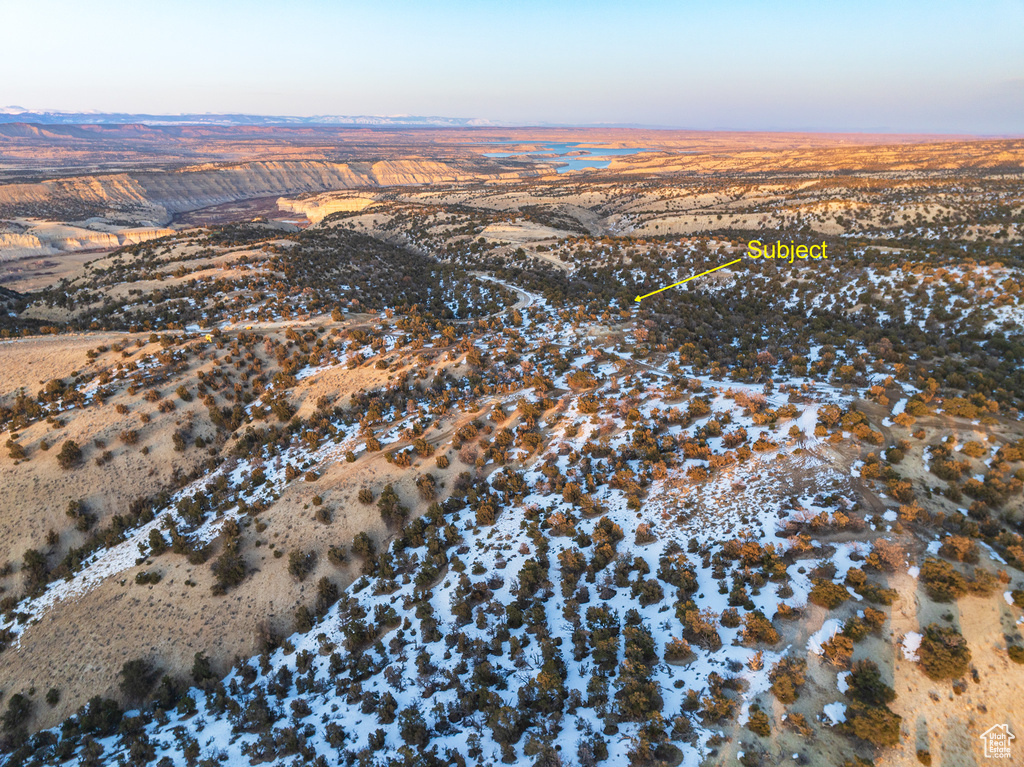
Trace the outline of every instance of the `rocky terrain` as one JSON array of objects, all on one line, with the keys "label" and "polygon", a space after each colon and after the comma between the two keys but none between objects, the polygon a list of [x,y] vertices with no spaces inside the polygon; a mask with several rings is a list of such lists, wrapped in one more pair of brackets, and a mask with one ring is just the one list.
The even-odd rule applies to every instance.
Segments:
[{"label": "rocky terrain", "polygon": [[[317,161],[255,162],[235,165],[195,166],[172,170],[96,175],[0,185],[0,211],[17,212],[0,233],[0,260],[67,251],[114,248],[167,235],[172,231],[162,226],[173,222],[175,215],[232,202],[279,195],[307,194],[341,189],[417,185],[477,179],[518,178],[537,171],[474,167],[473,163],[449,163],[420,160],[400,160],[369,163],[333,163]],[[63,213],[91,214],[84,221],[60,224],[47,219]],[[125,220],[150,226],[119,226]]]},{"label": "rocky terrain", "polygon": [[[1024,730],[1015,691],[1024,683],[1024,356],[1022,146],[1018,141],[869,141],[865,137],[710,136],[608,132],[604,145],[644,145],[657,151],[614,159],[607,168],[557,173],[557,162],[483,157],[477,133],[436,132],[414,151],[383,141],[373,154],[341,160],[274,158],[0,185],[10,216],[0,238],[45,231],[111,237],[78,255],[38,237],[52,263],[4,261],[0,337],[0,691],[3,764],[209,764],[880,765],[983,763],[981,733],[996,723]],[[828,244],[828,260],[773,262],[746,258],[750,239]],[[636,297],[739,258],[740,263],[638,302]],[[127,240],[150,214],[153,239]],[[520,134],[524,151],[554,137]]]}]

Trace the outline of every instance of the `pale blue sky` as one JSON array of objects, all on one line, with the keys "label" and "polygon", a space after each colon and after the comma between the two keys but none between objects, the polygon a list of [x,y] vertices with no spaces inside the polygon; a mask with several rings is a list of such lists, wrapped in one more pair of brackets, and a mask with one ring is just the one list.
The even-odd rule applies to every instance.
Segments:
[{"label": "pale blue sky", "polygon": [[265,114],[425,114],[485,118],[522,123],[633,123],[700,128],[869,130],[1024,134],[1024,0],[927,1],[838,3],[801,1],[695,2],[549,0],[542,2],[368,0],[364,2],[229,0],[88,0],[0,0],[0,106],[159,113],[238,112]]}]

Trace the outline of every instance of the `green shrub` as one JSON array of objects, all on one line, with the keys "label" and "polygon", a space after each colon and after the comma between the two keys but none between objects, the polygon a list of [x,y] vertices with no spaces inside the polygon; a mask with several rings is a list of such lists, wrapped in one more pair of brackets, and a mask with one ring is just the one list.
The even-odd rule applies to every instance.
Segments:
[{"label": "green shrub", "polygon": [[401,504],[398,495],[391,484],[387,484],[381,494],[377,504],[379,512],[383,521],[390,526],[399,526],[403,524],[408,516],[409,510]]},{"label": "green shrub", "polygon": [[66,509],[66,515],[75,521],[77,530],[84,532],[88,531],[96,523],[96,515],[91,512],[82,500],[70,500]]},{"label": "green shrub", "polygon": [[325,576],[318,581],[317,588],[317,595],[314,610],[317,616],[321,617],[325,615],[332,605],[338,601],[340,592],[336,584],[329,578]]},{"label": "green shrub", "polygon": [[665,660],[669,662],[684,662],[688,660],[694,655],[689,643],[684,639],[678,638],[674,638],[665,645],[664,656]]},{"label": "green shrub", "polygon": [[212,563],[211,569],[215,579],[215,583],[212,588],[214,594],[224,594],[228,590],[242,583],[246,576],[246,563],[239,551],[237,540],[229,540],[225,545],[224,552]]},{"label": "green shrub", "polygon": [[63,469],[67,470],[72,468],[79,464],[82,459],[82,451],[78,444],[72,440],[66,440],[63,444],[57,458],[58,463]]},{"label": "green shrub", "polygon": [[940,547],[938,553],[942,556],[960,562],[977,563],[979,558],[979,552],[977,544],[971,539],[965,536],[959,535],[952,535],[945,540]]},{"label": "green shrub", "polygon": [[954,629],[931,624],[925,630],[918,652],[922,669],[927,676],[934,680],[953,679],[962,677],[967,671],[972,657],[966,641],[959,632]]},{"label": "green shrub", "polygon": [[119,688],[129,701],[136,702],[141,702],[151,690],[160,674],[159,669],[155,668],[148,660],[138,658],[124,663],[120,672]]},{"label": "green shrub", "polygon": [[682,604],[678,604],[675,612],[684,625],[684,637],[692,643],[709,650],[716,651],[721,647],[722,643],[715,624],[717,617],[711,609],[700,611],[692,607],[687,608]]},{"label": "green shrub", "polygon": [[853,663],[848,680],[849,687],[845,693],[847,697],[869,706],[883,706],[893,701],[896,696],[895,690],[884,683],[878,666],[870,660],[860,660]]},{"label": "green shrub", "polygon": [[806,719],[805,715],[794,712],[789,712],[785,720],[784,720],[786,727],[792,729],[805,738],[810,738],[813,734],[813,729]]},{"label": "green shrub", "polygon": [[295,610],[294,625],[295,631],[299,633],[306,633],[312,629],[314,625],[315,617],[307,605],[301,605]]},{"label": "green shrub", "polygon": [[744,615],[744,627],[741,633],[743,643],[751,644],[761,643],[771,645],[775,644],[780,640],[780,635],[763,613],[755,610]]},{"label": "green shrub", "polygon": [[333,565],[337,567],[344,566],[347,562],[347,554],[343,545],[331,545],[328,550],[328,561]]},{"label": "green shrub", "polygon": [[785,656],[771,670],[769,676],[772,692],[779,701],[785,704],[791,704],[799,698],[799,688],[806,680],[806,672],[807,664],[806,660]]},{"label": "green shrub", "polygon": [[432,475],[428,473],[417,478],[416,483],[417,488],[422,499],[426,501],[434,500],[437,492],[437,484],[436,479]]},{"label": "green shrub", "polygon": [[771,733],[769,719],[766,713],[762,711],[757,704],[751,704],[749,711],[749,718],[746,727],[752,732],[762,737],[768,737]]},{"label": "green shrub", "polygon": [[893,603],[899,594],[893,589],[888,589],[868,581],[866,572],[859,568],[851,568],[848,572],[844,583],[851,587],[857,594],[874,603],[889,605]]},{"label": "green shrub", "polygon": [[368,560],[372,559],[377,553],[377,547],[374,545],[373,540],[366,532],[356,533],[356,537],[352,539],[352,553],[359,557]]},{"label": "green shrub", "polygon": [[891,747],[897,745],[900,740],[900,727],[902,718],[886,707],[874,707],[855,701],[846,707],[846,721],[842,728],[851,734],[868,742],[877,747]]},{"label": "green shrub", "polygon": [[919,578],[929,596],[936,601],[945,602],[952,601],[968,592],[968,580],[950,564],[936,558],[929,558],[921,565]]},{"label": "green shrub", "polygon": [[299,550],[293,550],[289,554],[288,572],[300,582],[305,580],[315,567],[317,559],[317,555],[315,551],[304,552]]},{"label": "green shrub", "polygon": [[162,578],[162,574],[156,571],[141,571],[135,575],[135,583],[141,585],[152,585],[160,582]]},{"label": "green shrub", "polygon": [[856,643],[862,640],[869,633],[870,629],[867,623],[857,616],[853,616],[845,621],[842,628],[841,633]]},{"label": "green shrub", "polygon": [[208,684],[217,678],[216,674],[213,670],[210,660],[206,654],[201,651],[195,653],[191,673],[193,682],[198,686],[205,689]]},{"label": "green shrub", "polygon": [[35,549],[27,549],[23,558],[22,569],[24,576],[25,587],[30,595],[40,593],[45,587],[49,580],[50,574],[46,556],[41,552]]},{"label": "green shrub", "polygon": [[735,607],[728,608],[721,614],[720,621],[723,627],[730,628],[735,628],[741,625],[741,619],[738,612]]},{"label": "green shrub", "polygon": [[150,548],[150,555],[156,557],[167,551],[169,547],[162,533],[158,529],[154,528],[150,530],[148,541]]},{"label": "green shrub", "polygon": [[884,611],[869,607],[864,608],[864,620],[873,632],[879,631],[883,626],[887,616]]},{"label": "green shrub", "polygon": [[822,645],[823,655],[831,664],[840,668],[848,668],[850,665],[850,661],[854,648],[852,639],[840,633],[835,635],[828,641]]},{"label": "green shrub", "polygon": [[993,593],[1000,585],[998,579],[988,570],[979,567],[974,570],[973,578],[967,584],[969,592],[974,595],[981,596],[987,596]]},{"label": "green shrub", "polygon": [[0,724],[4,733],[11,734],[23,728],[31,716],[32,708],[32,702],[30,698],[20,693],[16,693],[9,698],[7,708],[0,719]]},{"label": "green shrub", "polygon": [[843,585],[836,584],[829,580],[821,579],[816,579],[808,597],[809,601],[815,604],[831,610],[841,604],[849,597],[849,593]]},{"label": "green shrub", "polygon": [[176,430],[172,436],[172,442],[174,451],[180,453],[186,451],[188,444],[188,435],[181,430]]}]

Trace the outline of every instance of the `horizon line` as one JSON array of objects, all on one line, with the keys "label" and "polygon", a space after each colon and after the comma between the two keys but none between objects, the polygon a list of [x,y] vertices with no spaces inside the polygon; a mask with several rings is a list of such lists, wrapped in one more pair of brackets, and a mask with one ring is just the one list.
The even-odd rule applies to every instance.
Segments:
[{"label": "horizon line", "polygon": [[[193,112],[163,113],[91,110],[87,111],[33,110],[15,106],[0,107],[0,124],[19,124],[43,126],[96,125],[145,125],[151,127],[172,127],[176,125],[188,125],[229,128],[251,127],[284,128],[315,127],[340,129],[365,127],[382,128],[427,128],[457,130],[594,129],[646,130],[703,133],[745,133],[768,134],[793,133],[797,134],[927,136],[956,138],[1009,139],[1024,138],[1024,133],[999,133],[957,132],[932,129],[901,129],[884,126],[856,129],[832,126],[764,127],[740,127],[728,126],[702,127],[614,121],[577,123],[533,121],[514,122],[478,117],[456,117],[444,115],[386,114],[336,114],[296,115],[241,112]],[[234,122],[229,118],[246,118],[262,121],[258,124],[245,125]],[[47,116],[66,118],[57,122],[36,120]],[[126,121],[111,119],[120,117],[133,118]],[[80,122],[69,118],[83,118]]]}]

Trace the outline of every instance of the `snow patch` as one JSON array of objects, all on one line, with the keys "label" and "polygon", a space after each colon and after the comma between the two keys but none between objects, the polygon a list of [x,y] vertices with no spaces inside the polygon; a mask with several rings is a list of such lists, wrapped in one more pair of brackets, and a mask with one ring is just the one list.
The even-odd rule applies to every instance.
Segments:
[{"label": "snow patch", "polygon": [[842,702],[838,701],[823,706],[823,715],[833,726],[846,721],[846,704]]},{"label": "snow patch", "polygon": [[809,637],[807,647],[809,651],[819,656],[823,654],[823,650],[822,645],[838,633],[842,626],[842,622],[833,618],[825,621],[820,629]]},{"label": "snow patch", "polygon": [[915,632],[908,632],[904,637],[902,644],[902,652],[904,659],[913,662],[919,661],[920,659],[917,653],[923,638],[922,634]]}]

